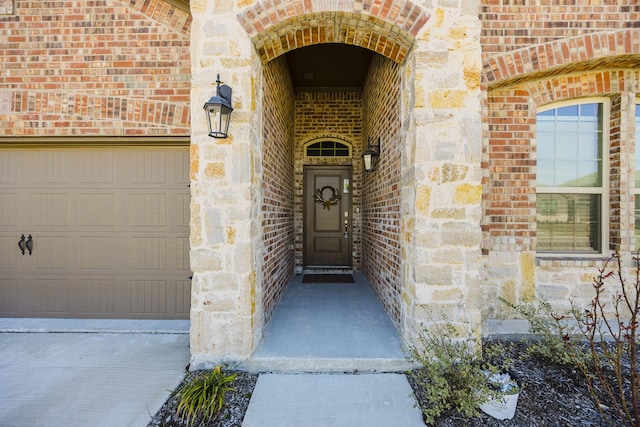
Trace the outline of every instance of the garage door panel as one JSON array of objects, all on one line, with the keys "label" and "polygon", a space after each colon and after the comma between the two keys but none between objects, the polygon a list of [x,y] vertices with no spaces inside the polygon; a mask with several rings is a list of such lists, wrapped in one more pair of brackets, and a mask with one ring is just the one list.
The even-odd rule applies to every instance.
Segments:
[{"label": "garage door panel", "polygon": [[26,179],[32,188],[65,188],[69,186],[70,182],[70,174],[72,169],[69,158],[69,150],[50,150],[34,150],[30,152],[29,157],[21,156],[21,162],[25,167],[20,169],[20,175]]},{"label": "garage door panel", "polygon": [[175,178],[174,182],[181,188],[190,184],[190,157],[188,149],[183,151],[175,151],[172,153],[174,157],[172,164],[174,165],[173,170]]},{"label": "garage door panel", "polygon": [[18,306],[17,308],[18,301],[17,297],[18,285],[18,280],[14,278],[0,278],[0,314],[12,314],[18,311]]},{"label": "garage door panel", "polygon": [[81,270],[115,270],[116,264],[117,249],[116,240],[113,236],[87,235],[79,236],[77,246],[78,268]]},{"label": "garage door panel", "polygon": [[[189,319],[190,306],[189,223],[190,219],[189,148],[153,147],[65,148],[54,147],[39,149],[0,149],[0,278],[0,317],[45,317]],[[21,255],[18,245],[22,233],[33,236],[33,254]]]},{"label": "garage door panel", "polygon": [[137,236],[131,238],[129,246],[131,249],[130,258],[130,268],[133,270],[145,270],[156,271],[161,270],[163,271],[167,269],[167,239],[163,237],[157,237]]},{"label": "garage door panel", "polygon": [[31,290],[30,301],[32,305],[32,311],[37,315],[45,316],[50,315],[58,315],[70,312],[71,307],[70,298],[72,294],[71,289],[70,279],[60,278],[61,279],[43,278],[33,279]]},{"label": "garage door panel", "polygon": [[111,192],[94,192],[90,193],[81,193],[77,195],[74,212],[75,216],[74,223],[81,227],[98,227],[102,228],[107,227],[111,228],[116,225],[116,195]]},{"label": "garage door panel", "polygon": [[174,246],[176,249],[174,256],[175,256],[175,269],[184,272],[186,275],[190,270],[190,260],[189,256],[190,244],[188,237],[176,237],[175,240],[175,244]]},{"label": "garage door panel", "polygon": [[0,151],[0,185],[4,188],[16,188],[18,185],[19,170],[18,157],[18,153],[14,151],[8,151]]},{"label": "garage door panel", "polygon": [[19,268],[22,255],[18,244],[20,239],[19,236],[9,235],[0,235],[0,273],[7,274],[5,273],[16,272]]},{"label": "garage door panel", "polygon": [[129,201],[130,225],[133,227],[167,227],[167,198],[165,193],[145,193],[137,192],[130,195]]},{"label": "garage door panel", "polygon": [[39,192],[32,194],[29,212],[32,216],[33,220],[33,226],[42,229],[52,229],[54,226],[57,231],[61,227],[69,227],[71,223],[70,212],[71,212],[70,203],[71,195],[65,192],[57,193],[43,193]]},{"label": "garage door panel", "polygon": [[167,310],[167,282],[164,280],[136,280],[131,281],[130,300],[130,304],[129,309],[131,313],[146,314],[165,313]]},{"label": "garage door panel", "polygon": [[10,192],[6,193],[0,193],[0,229],[14,229],[18,226],[19,212],[19,207],[18,203],[19,197],[17,192]]},{"label": "garage door panel", "polygon": [[70,263],[71,257],[71,238],[68,236],[51,236],[35,234],[33,237],[33,255],[26,255],[32,257],[33,268],[36,272],[40,270],[40,274],[50,274],[62,271],[68,272],[71,267]]},{"label": "garage door panel", "polygon": [[141,150],[132,152],[129,171],[129,182],[134,185],[151,184],[154,186],[167,183],[167,157],[165,152],[152,150]]},{"label": "garage door panel", "polygon": [[79,280],[77,290],[74,294],[75,300],[75,308],[78,313],[102,315],[115,313],[115,306],[116,284],[114,280],[94,279]]},{"label": "garage door panel", "polygon": [[191,198],[190,194],[175,194],[174,199],[176,202],[174,206],[175,217],[175,221],[174,226],[181,230],[186,231],[188,234],[190,223],[190,208]]},{"label": "garage door panel", "polygon": [[94,188],[112,188],[116,183],[117,173],[115,169],[114,153],[110,150],[91,150],[90,152],[84,151],[74,153],[74,181],[79,188],[87,187]]},{"label": "garage door panel", "polygon": [[187,279],[183,280],[176,280],[174,288],[174,296],[173,301],[175,301],[175,313],[184,315],[185,319],[189,316],[191,303],[191,281]]}]

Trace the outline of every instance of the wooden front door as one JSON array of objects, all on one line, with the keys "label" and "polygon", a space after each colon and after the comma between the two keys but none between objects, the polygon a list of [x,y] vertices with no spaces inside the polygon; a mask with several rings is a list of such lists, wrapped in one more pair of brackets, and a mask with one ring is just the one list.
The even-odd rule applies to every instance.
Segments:
[{"label": "wooden front door", "polygon": [[352,239],[351,170],[351,166],[306,166],[304,175],[304,266],[318,266],[351,267],[351,245]]}]

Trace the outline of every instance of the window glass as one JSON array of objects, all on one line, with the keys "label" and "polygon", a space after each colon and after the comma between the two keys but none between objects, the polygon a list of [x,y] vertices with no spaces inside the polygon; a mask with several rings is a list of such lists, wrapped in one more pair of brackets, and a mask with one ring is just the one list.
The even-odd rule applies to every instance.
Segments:
[{"label": "window glass", "polygon": [[604,196],[603,177],[604,128],[603,117],[604,104],[595,102],[565,106],[540,112],[537,116],[537,200],[536,204],[537,226],[537,250],[544,252],[573,253],[597,253],[602,251],[603,219],[602,201]]},{"label": "window glass", "polygon": [[599,227],[600,195],[578,194],[537,194],[537,226],[538,250],[543,251],[568,252],[598,252],[601,246]]},{"label": "window glass", "polygon": [[538,152],[538,164],[537,185],[548,187],[597,187],[602,185],[602,112],[601,104],[583,104],[579,105],[563,107],[547,111],[538,115],[538,130],[537,134]]},{"label": "window glass", "polygon": [[321,141],[308,145],[306,149],[306,157],[350,157],[350,147],[347,145],[339,142],[331,141]]}]

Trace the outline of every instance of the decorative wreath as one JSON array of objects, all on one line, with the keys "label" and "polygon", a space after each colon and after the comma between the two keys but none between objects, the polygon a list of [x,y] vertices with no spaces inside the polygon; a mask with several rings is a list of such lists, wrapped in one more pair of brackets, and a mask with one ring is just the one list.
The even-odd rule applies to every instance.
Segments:
[{"label": "decorative wreath", "polygon": [[[314,195],[314,199],[316,203],[322,204],[323,208],[329,210],[331,205],[336,205],[341,198],[340,191],[330,186],[326,186],[320,189],[317,189]],[[330,199],[326,200],[324,198],[324,193],[326,189],[331,190],[332,195]]]}]

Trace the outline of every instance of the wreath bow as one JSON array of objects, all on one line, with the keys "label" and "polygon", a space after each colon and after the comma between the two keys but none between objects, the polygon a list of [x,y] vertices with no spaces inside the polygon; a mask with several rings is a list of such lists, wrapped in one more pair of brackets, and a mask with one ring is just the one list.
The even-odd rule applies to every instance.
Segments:
[{"label": "wreath bow", "polygon": [[[326,186],[315,191],[314,198],[315,202],[321,204],[324,209],[330,210],[330,205],[336,205],[341,198],[340,191],[337,189],[330,186]],[[324,194],[325,190],[331,190],[332,195],[330,199],[326,200],[324,198]]]}]

